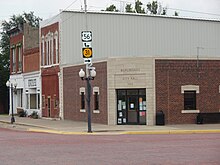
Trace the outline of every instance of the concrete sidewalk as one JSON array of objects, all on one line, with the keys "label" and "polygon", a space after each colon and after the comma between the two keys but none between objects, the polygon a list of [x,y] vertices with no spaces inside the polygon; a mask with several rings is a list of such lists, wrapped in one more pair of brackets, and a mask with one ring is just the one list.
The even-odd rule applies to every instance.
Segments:
[{"label": "concrete sidewalk", "polygon": [[[193,124],[173,125],[157,126],[135,125],[110,125],[96,124],[92,123],[92,129],[93,133],[87,133],[87,122],[83,122],[64,120],[41,119],[34,119],[26,117],[17,117],[16,115],[14,125],[17,126],[24,126],[27,131],[38,132],[54,133],[59,134],[81,134],[79,135],[88,134],[100,135],[117,134],[175,134],[198,133],[220,133],[220,124],[205,124],[201,125]],[[0,122],[3,123],[10,124],[10,119],[11,117],[7,115],[0,115]]]}]

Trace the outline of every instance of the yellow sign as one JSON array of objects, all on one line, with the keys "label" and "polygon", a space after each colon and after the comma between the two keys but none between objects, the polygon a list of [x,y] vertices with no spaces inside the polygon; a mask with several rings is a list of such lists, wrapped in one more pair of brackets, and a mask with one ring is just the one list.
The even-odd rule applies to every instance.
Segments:
[{"label": "yellow sign", "polygon": [[91,58],[92,56],[92,48],[82,48],[83,58]]}]

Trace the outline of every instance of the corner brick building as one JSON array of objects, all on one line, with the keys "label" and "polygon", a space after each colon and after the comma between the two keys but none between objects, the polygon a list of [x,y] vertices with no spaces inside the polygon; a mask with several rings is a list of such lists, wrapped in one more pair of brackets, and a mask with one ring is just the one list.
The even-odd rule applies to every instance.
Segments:
[{"label": "corner brick building", "polygon": [[[220,51],[219,45],[220,41],[220,22],[217,20],[211,20],[187,18],[175,17],[153,16],[130,13],[122,14],[118,13],[92,12],[87,13],[87,23],[85,14],[82,12],[62,11],[60,14],[42,22],[40,26],[40,49],[42,80],[42,112],[43,116],[52,117],[58,117],[65,119],[79,121],[87,121],[86,96],[86,82],[81,80],[79,76],[80,69],[85,69],[85,64],[83,64],[82,51],[83,43],[81,39],[81,31],[92,31],[92,40],[91,45],[93,52],[93,65],[96,69],[97,74],[94,80],[90,81],[92,85],[91,100],[92,122],[113,125],[130,124],[155,125],[157,112],[163,111],[165,118],[165,124],[180,124],[195,123],[197,115],[202,112],[219,112],[220,106],[218,102],[220,93],[220,76],[219,72],[220,58],[219,59]],[[53,106],[57,106],[56,110]]]}]

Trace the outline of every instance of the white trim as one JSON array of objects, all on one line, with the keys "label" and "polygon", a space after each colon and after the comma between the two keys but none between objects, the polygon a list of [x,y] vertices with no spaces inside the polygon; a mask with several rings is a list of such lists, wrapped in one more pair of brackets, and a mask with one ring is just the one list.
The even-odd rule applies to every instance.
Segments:
[{"label": "white trim", "polygon": [[93,87],[93,95],[95,95],[95,92],[98,92],[98,96],[100,94],[99,91],[99,87],[95,87],[97,86]]},{"label": "white trim", "polygon": [[93,110],[94,115],[95,114],[99,114],[100,112],[100,110]]},{"label": "white trim", "polygon": [[84,109],[80,109],[80,110],[81,113],[85,113],[87,111]]},{"label": "white trim", "polygon": [[85,87],[80,87],[79,93],[81,96],[82,92],[83,92],[85,96]]},{"label": "white trim", "polygon": [[182,110],[181,113],[186,113],[184,114],[189,113],[191,114],[192,113],[200,113],[200,110]]},{"label": "white trim", "polygon": [[199,93],[199,86],[197,85],[184,85],[182,86],[181,87],[181,92],[183,95],[184,91],[196,91],[196,93]]}]

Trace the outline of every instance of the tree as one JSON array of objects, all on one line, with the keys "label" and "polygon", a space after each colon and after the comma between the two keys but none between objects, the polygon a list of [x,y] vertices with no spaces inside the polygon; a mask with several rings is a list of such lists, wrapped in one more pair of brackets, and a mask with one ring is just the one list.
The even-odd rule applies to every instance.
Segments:
[{"label": "tree", "polygon": [[179,13],[176,11],[175,10],[174,16],[179,16]]},{"label": "tree", "polygon": [[138,13],[145,13],[145,10],[146,9],[142,8],[143,3],[141,1],[137,0],[136,2],[135,0],[135,11]]},{"label": "tree", "polygon": [[6,113],[8,109],[6,108],[8,104],[8,91],[6,85],[5,85],[7,80],[9,79],[9,66],[10,58],[9,60],[10,54],[10,39],[7,33],[7,31],[8,31],[14,27],[18,27],[18,26],[23,24],[24,23],[28,23],[32,26],[35,27],[39,27],[39,21],[43,19],[40,18],[35,16],[33,11],[29,13],[24,13],[21,15],[13,15],[10,19],[9,21],[3,21],[1,24],[2,29],[0,33],[0,38],[1,36],[0,43],[0,104],[3,104],[4,106],[4,112]]},{"label": "tree", "polygon": [[128,13],[133,13],[136,12],[132,9],[131,4],[126,4],[125,11]]},{"label": "tree", "polygon": [[166,15],[167,13],[167,8],[166,7],[162,7],[161,3],[156,2],[158,1],[153,1],[151,4],[150,1],[147,5],[147,10],[152,14],[162,15]]},{"label": "tree", "polygon": [[109,11],[118,12],[120,10],[117,10],[115,5],[111,4],[113,5],[111,5],[108,7],[107,7],[105,11]]}]

